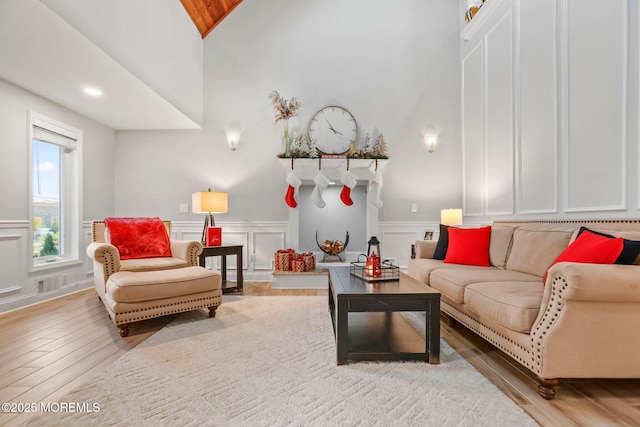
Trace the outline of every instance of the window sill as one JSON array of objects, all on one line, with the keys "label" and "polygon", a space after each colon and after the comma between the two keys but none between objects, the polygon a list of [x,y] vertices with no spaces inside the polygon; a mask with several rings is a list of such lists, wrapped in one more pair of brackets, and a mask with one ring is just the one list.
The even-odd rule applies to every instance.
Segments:
[{"label": "window sill", "polygon": [[31,265],[30,272],[35,272],[51,270],[69,267],[81,266],[82,262],[78,259],[64,259],[59,261],[39,263]]}]

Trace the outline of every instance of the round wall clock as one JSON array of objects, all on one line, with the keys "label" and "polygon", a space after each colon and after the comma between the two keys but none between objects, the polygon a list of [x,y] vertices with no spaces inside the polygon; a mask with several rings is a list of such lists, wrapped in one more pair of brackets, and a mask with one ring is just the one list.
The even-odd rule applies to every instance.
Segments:
[{"label": "round wall clock", "polygon": [[349,151],[350,145],[356,143],[358,129],[356,121],[354,117],[349,111],[342,107],[338,106],[327,106],[316,112],[309,123],[308,134],[310,139],[315,140],[317,149],[324,154],[343,154]]}]

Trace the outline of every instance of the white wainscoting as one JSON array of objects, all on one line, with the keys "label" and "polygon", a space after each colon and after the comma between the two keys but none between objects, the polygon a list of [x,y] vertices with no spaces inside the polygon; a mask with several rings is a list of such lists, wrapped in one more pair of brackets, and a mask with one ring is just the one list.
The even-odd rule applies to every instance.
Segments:
[{"label": "white wainscoting", "polygon": [[[4,312],[31,304],[50,299],[93,286],[93,264],[87,256],[82,257],[82,264],[77,267],[33,273],[27,273],[29,227],[27,221],[0,221],[0,312]],[[246,281],[271,281],[272,277],[274,253],[279,249],[284,249],[289,227],[287,221],[274,221],[254,222],[230,221],[217,223],[223,230],[223,243],[243,244],[243,273]],[[380,222],[377,234],[381,244],[382,257],[392,261],[401,268],[406,268],[411,252],[411,245],[425,236],[425,232],[431,232],[434,240],[438,238],[438,222],[390,222]],[[172,221],[172,238],[184,240],[200,240],[202,231],[202,223],[194,221]],[[91,221],[84,221],[81,235],[86,247],[91,241]],[[228,275],[230,280],[234,280],[236,264],[234,255],[227,258]],[[210,257],[208,263],[209,268],[220,269],[219,260],[215,257]],[[39,281],[43,289],[39,291]],[[356,253],[350,255],[355,259]]]},{"label": "white wainscoting", "polygon": [[379,223],[379,233],[378,237],[381,242],[381,258],[391,260],[396,265],[403,269],[407,267],[411,252],[411,245],[417,241],[424,239],[426,232],[432,232],[432,240],[437,240],[439,232],[439,222],[395,222],[387,221]]},{"label": "white wainscoting", "polygon": [[519,2],[519,18],[526,15],[527,19],[519,19],[519,47],[516,51],[516,78],[519,78],[518,91],[520,107],[518,111],[519,142],[516,169],[518,170],[517,191],[519,195],[517,210],[523,214],[557,213],[558,169],[558,144],[557,131],[558,127],[557,62],[556,33],[557,11],[556,0],[540,0]]},{"label": "white wainscoting", "polygon": [[17,222],[2,221],[0,224],[0,298],[6,298],[20,293],[23,289],[27,263],[26,254],[28,244],[28,222]]},{"label": "white wainscoting", "polygon": [[485,197],[484,192],[484,163],[480,160],[484,158],[484,127],[483,83],[484,79],[483,56],[483,43],[478,43],[462,61],[462,91],[463,95],[462,104],[462,119],[463,127],[462,131],[463,139],[462,143],[463,155],[463,208],[465,216],[478,216],[483,214],[484,209],[483,205]]},{"label": "white wainscoting", "polygon": [[[92,264],[82,248],[81,263],[70,267],[55,268],[34,272],[28,272],[29,255],[29,222],[22,220],[2,220],[0,224],[0,312],[4,312],[61,296],[73,292],[93,286],[92,271]],[[90,233],[90,222],[84,222],[80,236],[86,247],[91,240]]]},{"label": "white wainscoting", "polygon": [[[223,230],[222,237],[223,243],[243,244],[243,265],[245,281],[270,281],[272,276],[274,255],[277,250],[286,247],[288,227],[288,222],[265,222],[215,221]],[[423,239],[426,231],[433,233],[433,239],[438,239],[438,222],[380,222],[377,235],[381,243],[382,258],[391,260],[401,268],[406,268],[410,256],[411,246],[416,240]],[[173,221],[172,226],[174,237],[180,239],[200,239],[202,226],[199,222]],[[230,280],[234,280],[235,257],[229,256],[227,260],[227,266]],[[219,269],[219,261],[213,257],[208,260],[207,266],[214,269]],[[347,257],[354,259],[358,254],[348,252]],[[318,262],[322,259],[318,256]]]},{"label": "white wainscoting", "polygon": [[512,9],[508,8],[506,12],[500,19],[488,32],[485,38],[485,45],[486,59],[485,63],[486,111],[485,119],[486,129],[485,150],[484,157],[486,181],[486,210],[488,215],[513,215],[514,207],[514,105],[513,86],[514,82],[513,49]]},{"label": "white wainscoting", "polygon": [[[619,210],[626,208],[626,136],[628,45],[629,36],[628,25],[628,0],[614,0],[607,2],[607,7],[598,9],[598,14],[592,11],[602,3],[595,0],[568,0],[561,28],[565,33],[567,54],[566,69],[562,70],[568,83],[564,90],[568,105],[568,138],[563,157],[565,165],[564,192],[565,196],[564,209],[568,212]],[[593,173],[597,170],[602,170],[603,165],[608,165],[606,173]]]},{"label": "white wainscoting", "polygon": [[611,0],[604,9],[598,0],[539,0],[535,1],[506,1],[497,6],[473,39],[461,45],[462,93],[463,207],[465,216],[489,219],[524,215],[563,216],[586,215],[595,217],[636,216],[636,207],[629,211],[628,199],[640,198],[639,154],[637,127],[638,75],[637,64],[630,64],[630,57],[637,63],[637,51],[630,56],[628,48],[639,46],[638,32],[629,29],[637,27],[640,17],[632,3],[627,0]]}]

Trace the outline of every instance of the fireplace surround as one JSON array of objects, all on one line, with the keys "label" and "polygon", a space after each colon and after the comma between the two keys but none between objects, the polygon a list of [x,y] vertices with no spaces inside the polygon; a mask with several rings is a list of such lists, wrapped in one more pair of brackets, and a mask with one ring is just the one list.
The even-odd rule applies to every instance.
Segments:
[{"label": "fireplace surround", "polygon": [[[319,239],[343,239],[346,231],[351,235],[349,249],[345,253],[348,260],[352,260],[365,248],[369,236],[378,234],[379,209],[366,200],[366,186],[376,171],[381,172],[388,163],[389,159],[357,159],[335,158],[310,159],[306,158],[282,158],[278,160],[285,171],[283,180],[292,168],[296,176],[303,182],[296,193],[296,198],[299,204],[297,208],[288,208],[288,232],[286,238],[287,247],[298,249],[312,250],[320,255],[323,255],[313,240],[313,246],[301,248],[302,239],[301,224],[301,214],[304,215],[305,209],[301,209],[300,203],[311,203],[308,196],[308,191],[314,187],[313,179],[320,170],[331,181],[335,183],[336,188],[342,187],[340,180],[347,170],[347,163],[349,172],[357,179],[357,185],[352,191],[354,198],[354,204],[347,209],[362,209],[360,223],[364,225],[362,234],[354,229],[336,229],[334,234],[319,233]],[[335,198],[332,184],[323,195]],[[315,236],[315,229],[310,230],[311,236]],[[384,195],[384,186],[381,191]],[[362,197],[358,193],[362,191]]]}]

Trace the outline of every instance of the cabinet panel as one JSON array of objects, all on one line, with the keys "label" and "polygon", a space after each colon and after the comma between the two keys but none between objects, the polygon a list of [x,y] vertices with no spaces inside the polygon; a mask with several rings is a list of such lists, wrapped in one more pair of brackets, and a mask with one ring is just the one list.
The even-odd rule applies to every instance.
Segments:
[{"label": "cabinet panel", "polygon": [[462,86],[463,140],[463,209],[466,216],[483,214],[484,176],[484,171],[482,159],[484,158],[483,137],[483,92],[482,43],[479,43],[462,61]]}]

